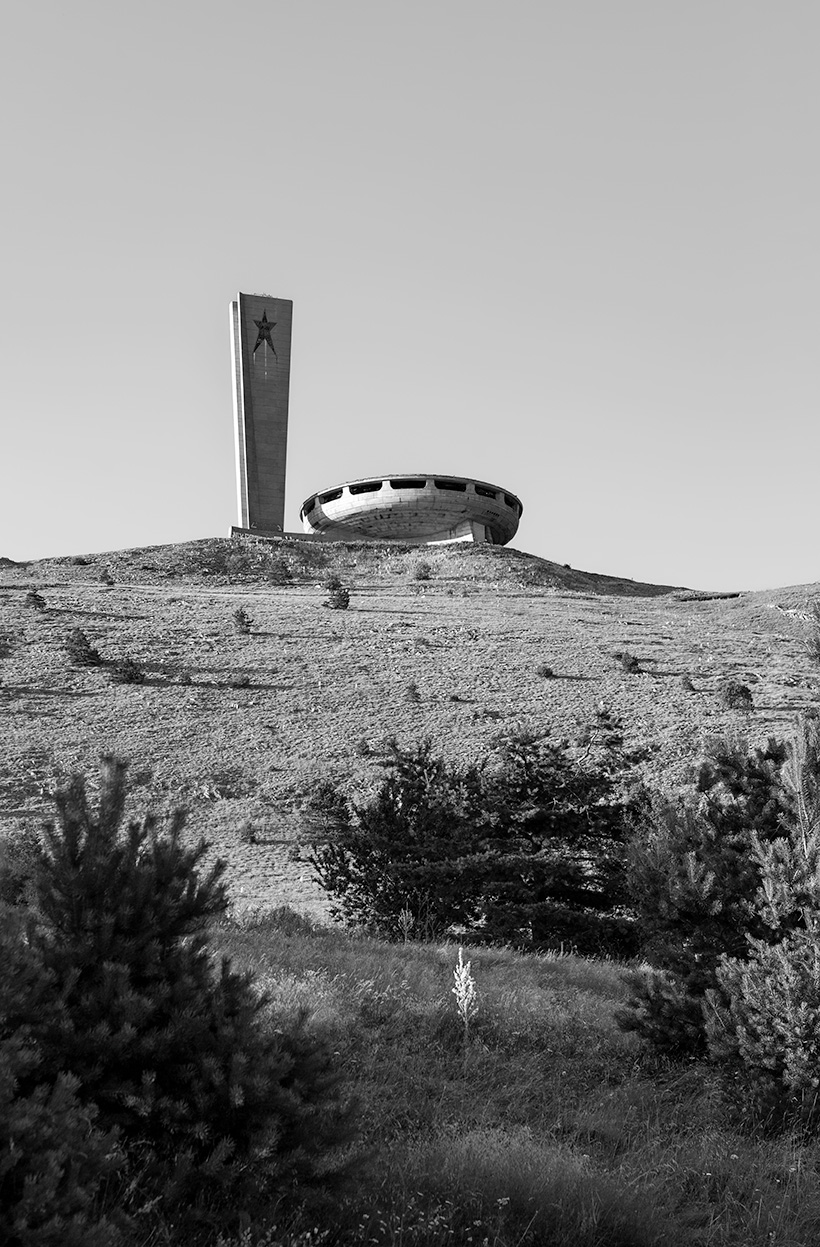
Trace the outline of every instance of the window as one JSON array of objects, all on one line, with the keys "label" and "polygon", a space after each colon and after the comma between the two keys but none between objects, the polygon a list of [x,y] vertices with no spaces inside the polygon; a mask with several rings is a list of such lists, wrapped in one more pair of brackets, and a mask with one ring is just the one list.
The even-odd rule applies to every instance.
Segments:
[{"label": "window", "polygon": [[320,496],[320,500],[323,505],[338,499],[342,496],[342,488],[334,490]]},{"label": "window", "polygon": [[477,484],[474,486],[476,494],[486,498],[497,499],[497,492],[484,486],[483,486]]},{"label": "window", "polygon": [[357,495],[382,490],[382,481],[373,481],[364,483],[351,485],[348,487],[350,495]]},{"label": "window", "polygon": [[459,492],[466,492],[466,484],[463,482],[440,480],[435,480],[435,485],[437,489]]},{"label": "window", "polygon": [[408,479],[391,479],[390,484],[391,488],[398,490],[401,489],[423,489],[426,485],[426,480],[422,479]]}]

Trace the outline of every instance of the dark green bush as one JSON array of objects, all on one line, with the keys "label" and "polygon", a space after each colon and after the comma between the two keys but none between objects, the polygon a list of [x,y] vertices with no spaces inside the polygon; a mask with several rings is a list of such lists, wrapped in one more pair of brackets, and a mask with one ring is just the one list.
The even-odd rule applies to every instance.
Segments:
[{"label": "dark green bush", "polygon": [[110,667],[110,678],[113,683],[124,684],[143,684],[146,679],[146,673],[142,665],[129,656],[113,662]]},{"label": "dark green bush", "polygon": [[104,1133],[94,1127],[95,1110],[79,1101],[77,1077],[47,1067],[34,1037],[36,1029],[55,1023],[61,1007],[53,973],[45,967],[36,939],[21,915],[0,904],[0,1241],[7,1247],[114,1247],[122,1241],[120,1230],[126,1226],[125,1217],[108,1217],[100,1210],[100,1189],[123,1165],[114,1132]]},{"label": "dark green bush", "polygon": [[118,1129],[127,1158],[132,1203],[155,1199],[164,1216],[193,1228],[208,1221],[214,1207],[239,1212],[261,1200],[273,1200],[298,1179],[311,1179],[317,1163],[335,1143],[350,1137],[349,1117],[340,1100],[339,1079],[324,1041],[307,1031],[303,1017],[277,1025],[266,1017],[266,1003],[248,976],[234,971],[226,959],[216,965],[208,945],[208,924],[226,910],[221,861],[202,872],[205,842],[186,848],[182,841],[184,817],[179,811],[162,831],[152,817],[122,827],[126,802],[125,765],[105,757],[98,812],[90,810],[83,780],[77,776],[57,798],[59,821],[46,829],[44,855],[37,874],[37,908],[43,919],[35,937],[45,965],[58,986],[62,1008],[34,1031],[46,1068],[76,1077],[81,1101],[95,1108],[100,1129]]},{"label": "dark green bush", "polygon": [[344,610],[348,609],[350,602],[350,591],[344,586],[330,591],[328,597],[323,604],[327,608],[335,610]]},{"label": "dark green bush", "polygon": [[718,699],[721,706],[726,709],[739,710],[752,710],[754,706],[752,694],[748,686],[734,679],[725,679],[718,687]]},{"label": "dark green bush", "polygon": [[25,604],[28,608],[42,611],[46,609],[46,600],[44,596],[36,590],[33,589],[27,592],[25,599]]},{"label": "dark green bush", "polygon": [[71,662],[79,666],[105,666],[105,661],[84,632],[79,628],[75,628],[67,636],[64,649]]},{"label": "dark green bush", "polygon": [[233,614],[234,625],[237,632],[242,635],[249,635],[251,631],[253,621],[250,616],[244,608],[240,607]]},{"label": "dark green bush", "polygon": [[624,761],[605,748],[595,761],[573,759],[568,746],[521,734],[505,742],[492,762],[459,770],[434,757],[429,741],[406,751],[391,743],[387,775],[370,801],[351,803],[331,784],[323,784],[324,827],[311,858],[320,885],[330,896],[334,913],[349,925],[396,939],[402,914],[408,910],[416,920],[415,932],[439,934],[455,927],[469,931],[469,939],[504,942],[531,949],[574,945],[582,951],[632,952],[635,947],[626,891],[625,856],[628,805],[618,793],[612,766]]},{"label": "dark green bush", "polygon": [[423,560],[415,564],[413,571],[413,576],[416,581],[421,582],[429,581],[432,577],[432,565],[428,562]]},{"label": "dark green bush", "polygon": [[625,672],[631,674],[636,674],[641,673],[642,669],[637,658],[628,651],[613,651],[613,657],[618,663],[619,667]]},{"label": "dark green bush", "polygon": [[796,1125],[815,1133],[820,1129],[820,845],[820,730],[815,720],[804,720],[791,746],[782,777],[791,798],[791,815],[781,837],[768,841],[756,836],[750,849],[760,876],[760,888],[756,896],[756,910],[766,934],[749,938],[743,957],[724,955],[716,971],[716,986],[707,992],[706,1016],[710,1057],[719,1064],[727,1091],[738,1107],[756,1123],[775,1128]]},{"label": "dark green bush", "polygon": [[655,799],[643,814],[629,851],[629,887],[641,928],[644,955],[658,973],[631,972],[627,977],[632,994],[629,1007],[619,1014],[619,1023],[626,1029],[633,1029],[662,1051],[701,1052],[706,1044],[701,1009],[706,992],[715,986],[717,969],[723,954],[743,959],[748,953],[747,937],[766,939],[767,930],[756,905],[761,882],[761,867],[752,850],[756,838],[771,843],[783,837],[783,819],[789,817],[794,802],[782,783],[781,772],[786,756],[785,747],[771,738],[765,748],[749,752],[743,744],[715,743],[697,775],[694,795],[680,800]]}]

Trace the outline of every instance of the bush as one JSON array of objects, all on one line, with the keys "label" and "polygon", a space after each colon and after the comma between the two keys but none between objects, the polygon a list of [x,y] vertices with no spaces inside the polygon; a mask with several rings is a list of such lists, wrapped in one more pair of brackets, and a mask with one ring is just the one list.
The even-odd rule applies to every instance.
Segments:
[{"label": "bush", "polygon": [[88,667],[105,665],[105,661],[84,632],[76,627],[68,636],[64,645],[64,649],[71,662],[76,665]]},{"label": "bush", "polygon": [[710,1056],[719,1063],[729,1096],[757,1123],[775,1127],[797,1124],[815,1133],[820,1129],[820,859],[820,729],[816,721],[803,720],[782,775],[792,798],[792,813],[785,835],[769,842],[755,836],[751,848],[761,878],[756,898],[757,913],[766,929],[765,936],[749,937],[744,957],[724,955],[717,970],[715,988],[707,992],[707,1030]]},{"label": "bush", "polygon": [[401,930],[401,913],[409,911],[415,920],[415,931],[435,936],[456,927],[469,933],[469,940],[506,942],[524,948],[556,948],[571,943],[583,951],[633,952],[635,946],[627,906],[625,870],[626,802],[617,795],[611,764],[624,760],[605,750],[596,764],[572,759],[568,747],[522,734],[504,743],[494,761],[459,771],[433,756],[429,740],[407,751],[391,742],[388,773],[372,799],[362,805],[347,800],[333,784],[323,784],[323,831],[310,858],[321,887],[331,897],[333,913],[348,925],[394,939]]},{"label": "bush", "polygon": [[695,795],[678,801],[656,798],[643,814],[629,850],[629,890],[639,918],[645,956],[655,971],[635,971],[626,976],[632,994],[628,1007],[617,1016],[622,1028],[635,1030],[661,1051],[701,1052],[706,1044],[701,1008],[707,991],[716,986],[716,973],[723,954],[744,959],[748,949],[747,937],[765,938],[767,930],[755,903],[762,880],[760,864],[753,852],[755,841],[776,842],[784,836],[783,819],[789,817],[794,800],[783,786],[781,771],[786,758],[785,747],[771,738],[766,748],[748,752],[744,745],[717,741],[697,774]]},{"label": "bush", "polygon": [[543,678],[548,679],[554,678],[555,674],[553,668],[542,662],[536,669],[536,674]]},{"label": "bush", "polygon": [[111,665],[110,676],[112,682],[120,684],[143,684],[146,679],[146,672],[142,665],[132,658],[126,657],[116,661]]},{"label": "bush", "polygon": [[807,654],[811,662],[816,665],[820,665],[820,603],[815,601],[811,607],[809,624],[807,628],[805,641]]},{"label": "bush", "polygon": [[104,585],[110,587],[114,585],[115,581],[109,570],[107,568],[103,568],[100,572],[99,579]]},{"label": "bush", "polygon": [[752,710],[754,706],[752,694],[748,686],[734,679],[725,679],[718,685],[718,700],[722,708],[734,710]]},{"label": "bush", "polygon": [[233,619],[236,631],[240,634],[245,635],[249,635],[251,631],[253,621],[244,608],[240,607],[233,614]]},{"label": "bush", "polygon": [[36,590],[31,590],[27,592],[25,599],[25,604],[28,608],[33,609],[38,611],[42,611],[46,609],[46,598]]},{"label": "bush", "polygon": [[4,904],[13,906],[30,902],[35,872],[41,849],[40,835],[32,828],[28,827],[13,831],[0,832],[0,910]]},{"label": "bush", "polygon": [[18,1247],[114,1247],[122,1241],[120,1231],[127,1222],[121,1217],[115,1223],[100,1212],[98,1196],[102,1185],[123,1165],[113,1131],[105,1135],[94,1127],[94,1108],[83,1106],[78,1098],[78,1080],[70,1074],[44,1070],[43,1057],[32,1040],[34,1028],[55,1020],[60,1008],[53,973],[46,969],[30,925],[6,907],[0,906],[0,1242]]},{"label": "bush", "polygon": [[335,610],[345,610],[349,608],[350,600],[350,593],[348,589],[344,587],[331,590],[328,597],[323,604],[327,608]]},{"label": "bush", "polygon": [[636,674],[641,673],[642,669],[637,658],[628,651],[614,651],[613,656],[616,660],[620,668],[625,672],[631,674]]},{"label": "bush", "polygon": [[275,1027],[266,1019],[266,1002],[247,975],[234,972],[226,958],[217,966],[209,951],[207,927],[226,907],[222,861],[200,874],[206,845],[183,846],[184,815],[178,811],[162,831],[151,816],[122,828],[126,799],[125,764],[104,757],[98,812],[89,808],[84,781],[77,776],[57,798],[58,824],[46,828],[44,856],[37,877],[37,906],[43,922],[32,938],[58,988],[61,1009],[34,1030],[47,1068],[76,1077],[82,1102],[95,1108],[100,1129],[118,1128],[128,1159],[128,1178],[141,1201],[155,1197],[167,1214],[192,1226],[207,1218],[209,1207],[246,1209],[258,1199],[273,1200],[297,1178],[311,1178],[322,1155],[350,1135],[349,1116],[340,1101],[339,1080],[324,1042],[306,1030],[304,1015]]},{"label": "bush", "polygon": [[343,583],[340,578],[336,573],[330,573],[325,578],[323,582],[323,587],[330,592],[338,590],[343,587]]},{"label": "bush", "polygon": [[416,581],[423,582],[429,581],[432,577],[432,567],[429,562],[422,560],[415,565],[413,572],[413,576]]}]

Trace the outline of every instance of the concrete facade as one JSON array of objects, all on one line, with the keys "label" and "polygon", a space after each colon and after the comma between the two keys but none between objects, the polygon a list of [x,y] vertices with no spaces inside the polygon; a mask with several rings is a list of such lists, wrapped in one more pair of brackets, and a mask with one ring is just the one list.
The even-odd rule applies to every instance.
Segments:
[{"label": "concrete facade", "polygon": [[274,532],[284,529],[286,462],[292,319],[293,301],[240,293],[230,309],[239,527]]},{"label": "concrete facade", "polygon": [[458,541],[481,542],[505,545],[515,536],[523,509],[520,499],[500,487],[468,478],[420,473],[367,478],[346,483],[313,495],[303,503],[300,514],[305,532],[339,540],[390,540],[424,542],[431,544]]}]

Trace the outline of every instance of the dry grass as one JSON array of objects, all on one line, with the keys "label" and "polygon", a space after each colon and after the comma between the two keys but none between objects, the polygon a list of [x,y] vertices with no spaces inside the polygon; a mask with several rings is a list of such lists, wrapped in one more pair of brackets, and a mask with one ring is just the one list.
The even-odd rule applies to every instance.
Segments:
[{"label": "dry grass", "polygon": [[[325,905],[298,853],[305,794],[317,777],[335,777],[355,792],[374,784],[385,739],[395,733],[405,745],[426,734],[449,760],[472,761],[514,728],[546,729],[572,739],[591,721],[602,702],[624,721],[628,745],[649,745],[648,778],[678,782],[703,740],[740,724],[753,740],[789,730],[794,713],[815,700],[819,678],[805,648],[803,627],[815,587],[721,599],[680,601],[654,587],[577,572],[514,551],[479,547],[423,552],[432,577],[421,584],[412,578],[421,552],[381,546],[322,546],[284,541],[238,581],[203,570],[215,548],[223,559],[239,546],[227,540],[91,556],[82,564],[66,558],[2,570],[0,632],[7,639],[0,662],[0,696],[4,709],[0,782],[0,827],[43,819],[53,787],[73,769],[93,770],[102,749],[128,757],[142,802],[161,808],[181,803],[230,866],[234,899],[239,908],[290,902],[320,915]],[[63,649],[67,635],[78,626],[107,660],[133,659],[147,672],[144,685],[112,685],[106,671],[73,667]],[[753,715],[721,708],[717,690],[724,679],[742,680],[754,691]],[[350,610],[324,611],[325,582],[335,574],[352,590]],[[612,652],[629,649],[645,674],[636,679],[613,667]],[[237,634],[233,617],[242,608],[253,618],[251,635]],[[28,609],[25,596],[36,585],[47,602],[43,612]],[[538,671],[545,651],[555,675],[547,681]],[[239,828],[254,827],[256,843],[240,839]],[[108,587],[98,578],[104,566],[116,583]]]},{"label": "dry grass", "polygon": [[[820,1179],[816,1147],[793,1138],[759,1141],[740,1131],[722,1105],[707,1067],[651,1060],[613,1021],[613,1009],[623,995],[619,965],[567,956],[522,956],[503,949],[466,948],[480,999],[464,1060],[462,1023],[451,993],[457,945],[393,944],[341,935],[286,912],[218,931],[218,946],[256,974],[271,996],[274,1016],[305,1006],[313,1010],[313,1024],[328,1032],[360,1103],[362,1164],[339,1210],[309,1209],[300,1224],[339,1228],[327,1241],[425,1247],[447,1242],[595,1247],[695,1244],[705,1247],[805,1247],[820,1234]],[[300,1241],[283,1234],[283,1247]]]}]

